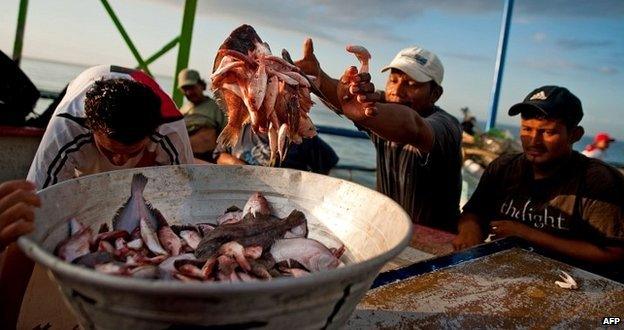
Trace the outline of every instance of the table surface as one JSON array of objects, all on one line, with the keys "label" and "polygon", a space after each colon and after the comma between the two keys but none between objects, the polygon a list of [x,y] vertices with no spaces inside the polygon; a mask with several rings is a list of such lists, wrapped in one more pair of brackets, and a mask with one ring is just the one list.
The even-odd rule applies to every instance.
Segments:
[{"label": "table surface", "polygon": [[[532,327],[593,328],[601,326],[603,318],[611,316],[624,317],[624,285],[523,249],[514,248],[489,255],[370,290],[348,323],[348,328],[413,328],[481,328],[485,327],[502,328]],[[579,284],[578,290],[563,289],[555,285],[560,269],[568,272]]]}]

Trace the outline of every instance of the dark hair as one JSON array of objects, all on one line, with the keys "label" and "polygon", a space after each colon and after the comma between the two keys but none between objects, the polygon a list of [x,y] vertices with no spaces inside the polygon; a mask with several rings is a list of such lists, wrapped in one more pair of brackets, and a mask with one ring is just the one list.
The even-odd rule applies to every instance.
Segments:
[{"label": "dark hair", "polygon": [[91,130],[105,134],[110,138],[124,144],[133,144],[153,134],[162,121],[160,109],[161,103],[160,99],[150,87],[134,80],[119,78],[96,81],[86,94],[85,105],[86,121]]}]

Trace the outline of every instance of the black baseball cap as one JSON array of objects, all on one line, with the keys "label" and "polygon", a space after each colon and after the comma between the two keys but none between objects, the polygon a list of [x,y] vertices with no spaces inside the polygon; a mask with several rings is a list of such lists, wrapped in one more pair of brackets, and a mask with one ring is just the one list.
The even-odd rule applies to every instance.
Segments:
[{"label": "black baseball cap", "polygon": [[523,102],[513,105],[508,112],[509,116],[514,116],[525,111],[536,111],[544,114],[546,118],[561,119],[570,125],[577,125],[581,120],[583,116],[582,104],[580,100],[566,88],[557,86],[543,86],[534,90],[526,96]]}]

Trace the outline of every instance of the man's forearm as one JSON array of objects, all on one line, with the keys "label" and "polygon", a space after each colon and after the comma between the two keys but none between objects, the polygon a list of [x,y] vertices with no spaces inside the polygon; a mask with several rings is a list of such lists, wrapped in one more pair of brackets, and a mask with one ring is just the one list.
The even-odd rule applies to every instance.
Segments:
[{"label": "man's forearm", "polygon": [[[431,148],[433,144],[433,132],[427,123],[418,115],[416,111],[406,106],[398,104],[382,103],[376,103],[377,115],[374,117],[367,117],[353,121],[367,128],[384,139],[390,141],[405,144],[414,145],[424,152],[428,152]],[[350,114],[346,114],[348,118]]]},{"label": "man's forearm", "polygon": [[341,104],[337,94],[337,91],[339,80],[332,78],[328,75],[325,72],[321,71],[319,79],[320,79],[320,84],[319,88],[326,98],[331,103],[338,108],[340,108]]},{"label": "man's forearm", "polygon": [[553,235],[530,227],[528,233],[521,235],[522,238],[539,247],[565,255],[583,261],[599,264],[606,264],[620,262],[624,260],[624,247],[600,247],[591,243],[584,241],[568,239]]},{"label": "man's forearm", "polygon": [[217,159],[217,164],[226,165],[244,165],[247,164],[243,161],[239,159],[228,153],[220,153]]}]

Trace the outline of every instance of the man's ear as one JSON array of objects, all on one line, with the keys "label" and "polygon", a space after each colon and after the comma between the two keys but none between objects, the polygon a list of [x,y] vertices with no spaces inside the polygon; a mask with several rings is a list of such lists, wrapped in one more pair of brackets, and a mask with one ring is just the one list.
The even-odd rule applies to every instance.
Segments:
[{"label": "man's ear", "polygon": [[583,127],[581,126],[577,126],[573,128],[572,128],[570,136],[571,142],[574,143],[578,142],[581,139],[585,132]]},{"label": "man's ear", "polygon": [[435,83],[433,82],[431,82],[432,87],[431,88],[431,98],[432,104],[435,104],[439,99],[443,93],[443,88]]}]

